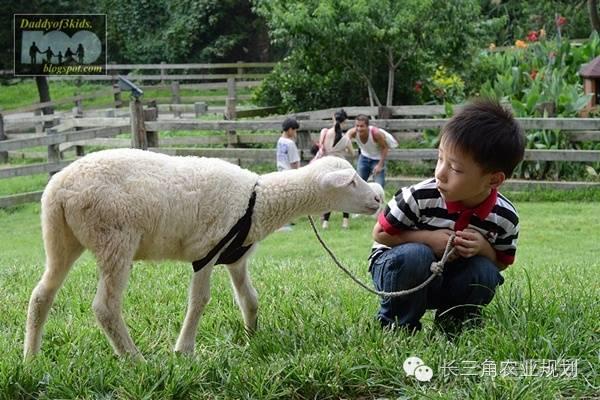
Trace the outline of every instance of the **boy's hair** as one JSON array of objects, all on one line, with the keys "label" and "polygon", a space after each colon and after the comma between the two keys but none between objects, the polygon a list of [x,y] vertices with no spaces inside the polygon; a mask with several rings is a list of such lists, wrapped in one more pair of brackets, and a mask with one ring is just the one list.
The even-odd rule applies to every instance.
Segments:
[{"label": "boy's hair", "polygon": [[470,155],[479,166],[486,172],[503,171],[507,179],[511,176],[514,169],[524,157],[525,141],[522,128],[514,118],[511,112],[502,107],[498,102],[488,99],[478,99],[465,106],[445,124],[442,130],[441,141]]},{"label": "boy's hair", "polygon": [[285,131],[286,131],[291,128],[294,129],[298,129],[299,127],[299,125],[296,119],[290,117],[285,119],[282,124],[282,130]]}]

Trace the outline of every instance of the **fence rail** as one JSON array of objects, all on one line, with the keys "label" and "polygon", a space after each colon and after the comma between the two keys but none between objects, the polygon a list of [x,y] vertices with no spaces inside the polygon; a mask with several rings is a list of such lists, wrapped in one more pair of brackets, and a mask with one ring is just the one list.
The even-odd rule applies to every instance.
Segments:
[{"label": "fence rail", "polygon": [[[272,162],[275,158],[275,144],[278,138],[283,117],[254,120],[203,120],[179,118],[157,119],[158,112],[165,105],[145,110],[132,121],[131,113],[111,113],[114,117],[75,117],[68,115],[60,115],[60,125],[55,126],[45,134],[31,135],[9,135],[7,140],[0,140],[0,153],[48,145],[49,162],[9,168],[0,168],[0,179],[43,173],[54,173],[72,162],[57,159],[58,154],[74,147],[89,146],[114,147],[132,147],[132,138],[113,138],[117,134],[132,131],[132,126],[143,128],[141,135],[152,134],[154,138],[147,141],[149,150],[174,155],[189,155],[221,158],[241,164],[260,162]],[[582,118],[518,118],[524,129],[540,129],[561,130],[567,132],[571,141],[595,140],[600,142],[600,119]],[[377,119],[374,124],[390,131],[401,141],[418,137],[422,129],[440,128],[448,119],[442,118]],[[302,161],[308,161],[312,156],[308,150],[321,128],[330,126],[330,110],[320,110],[315,112],[297,114],[300,126],[299,139]],[[526,161],[555,161],[600,163],[600,150],[549,150],[527,149],[525,156]],[[406,149],[400,148],[389,151],[388,160],[408,161],[435,160],[437,156],[437,149]],[[509,180],[507,188],[553,187],[567,189],[600,184],[593,182],[544,182]],[[440,107],[410,106],[392,107],[388,115],[403,116],[412,113],[437,116]],[[39,191],[0,198],[0,208],[39,198]],[[216,134],[204,136],[170,137],[161,138],[159,133],[166,130],[212,131]],[[381,107],[345,107],[350,115],[374,112],[381,114]],[[271,148],[238,148],[259,143],[270,144]],[[180,105],[168,105],[169,111],[189,109]],[[389,178],[390,182],[403,182],[401,178]],[[39,118],[40,122],[53,119],[48,116]],[[227,146],[209,148],[200,146]],[[155,116],[150,118],[146,114]]]}]

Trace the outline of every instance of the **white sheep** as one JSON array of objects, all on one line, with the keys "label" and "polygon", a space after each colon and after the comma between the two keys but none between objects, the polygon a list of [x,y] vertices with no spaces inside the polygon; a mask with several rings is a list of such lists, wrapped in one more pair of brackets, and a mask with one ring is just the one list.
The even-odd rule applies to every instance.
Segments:
[{"label": "white sheep", "polygon": [[376,219],[378,217],[380,212],[384,211],[385,207],[386,207],[385,196],[385,192],[383,188],[379,183],[375,182],[368,182],[369,185],[373,190],[376,194],[380,200],[380,205],[378,209],[373,215]]},{"label": "white sheep", "polygon": [[255,203],[248,234],[242,245],[250,248],[240,259],[226,261],[237,301],[243,316],[246,329],[254,331],[257,325],[257,295],[248,275],[247,260],[259,241],[281,226],[299,216],[333,210],[370,214],[378,209],[380,200],[370,186],[359,177],[347,161],[334,157],[325,157],[301,169],[266,174],[261,176],[219,159],[188,157],[175,157],[133,149],[98,151],[80,159],[53,176],[45,189],[42,199],[42,228],[46,257],[46,267],[42,278],[32,293],[29,305],[23,355],[30,356],[40,352],[43,327],[55,296],[72,265],[86,248],[95,254],[98,263],[99,281],[93,307],[98,322],[118,355],[141,356],[130,336],[122,316],[122,301],[133,261],[170,259],[192,262],[208,257],[206,265],[192,275],[187,312],[175,348],[177,352],[193,353],[198,323],[202,312],[210,298],[210,276],[214,265],[222,255],[222,249],[212,256],[207,255],[247,211],[252,193],[255,192]]}]

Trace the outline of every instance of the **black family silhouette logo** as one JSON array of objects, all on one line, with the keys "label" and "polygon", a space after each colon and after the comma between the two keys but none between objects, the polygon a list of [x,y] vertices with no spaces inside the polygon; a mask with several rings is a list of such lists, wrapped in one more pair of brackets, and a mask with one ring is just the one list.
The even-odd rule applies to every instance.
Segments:
[{"label": "black family silhouette logo", "polygon": [[106,16],[102,14],[70,15],[56,14],[38,14],[34,15],[14,14],[15,39],[14,46],[14,63],[15,75],[95,75],[106,74]]}]

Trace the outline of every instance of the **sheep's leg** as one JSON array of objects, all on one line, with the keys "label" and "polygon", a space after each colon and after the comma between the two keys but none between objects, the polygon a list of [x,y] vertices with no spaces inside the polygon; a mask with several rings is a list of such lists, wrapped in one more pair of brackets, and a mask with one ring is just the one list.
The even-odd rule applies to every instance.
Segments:
[{"label": "sheep's leg", "polygon": [[214,259],[212,262],[193,274],[189,291],[188,306],[186,314],[181,331],[177,340],[174,350],[182,353],[193,354],[195,346],[195,342],[199,320],[205,307],[208,303],[210,299],[210,278],[213,268]]},{"label": "sheep's leg", "polygon": [[257,329],[258,306],[257,293],[252,284],[247,268],[247,262],[250,252],[248,254],[238,261],[236,263],[228,265],[228,270],[230,274],[231,282],[234,289],[236,300],[243,316],[246,329],[249,333],[253,333]]},{"label": "sheep's leg", "polygon": [[120,356],[129,354],[135,358],[142,358],[140,353],[130,336],[122,315],[122,304],[124,292],[128,281],[138,240],[129,240],[115,233],[111,238],[103,253],[97,255],[100,276],[97,291],[92,306],[98,322],[104,331],[115,352]]},{"label": "sheep's leg", "polygon": [[72,265],[82,253],[83,248],[67,227],[63,226],[63,231],[59,232],[60,227],[54,226],[55,231],[53,235],[45,235],[46,267],[42,278],[33,291],[29,303],[24,344],[24,357],[36,355],[40,351],[43,328],[57,291],[62,285]]}]

